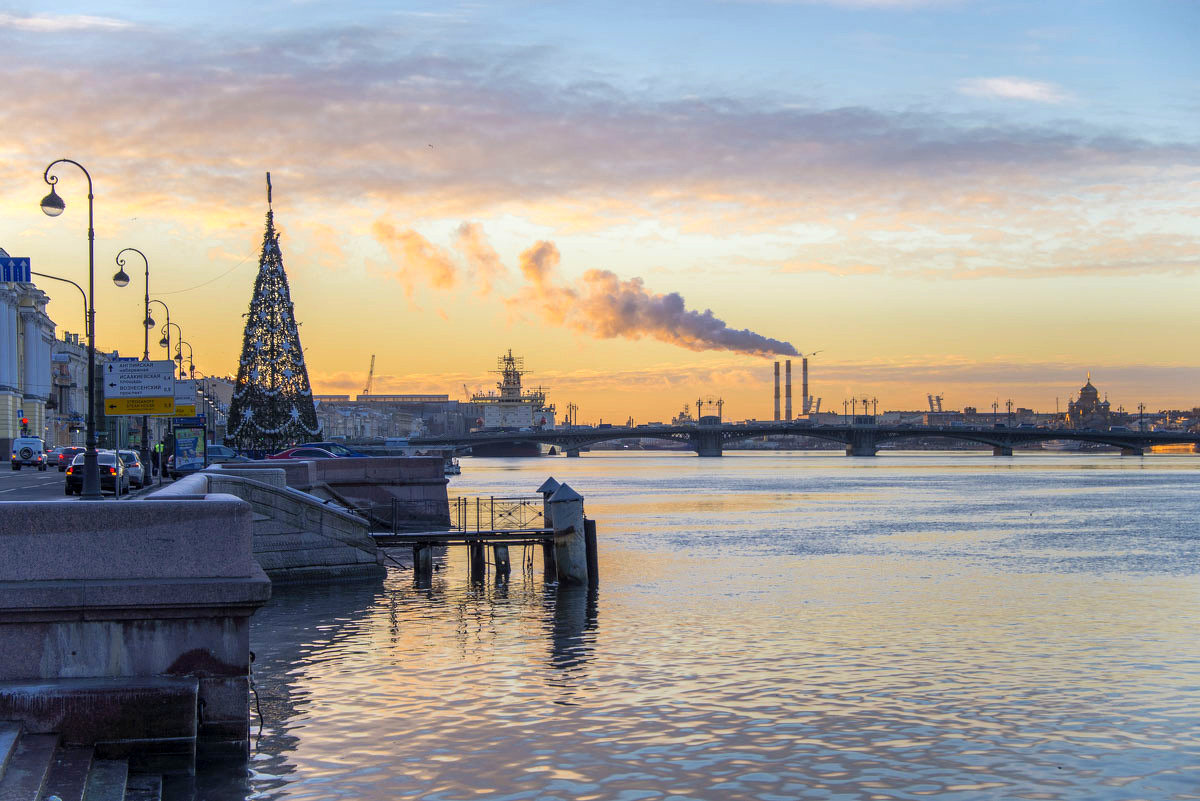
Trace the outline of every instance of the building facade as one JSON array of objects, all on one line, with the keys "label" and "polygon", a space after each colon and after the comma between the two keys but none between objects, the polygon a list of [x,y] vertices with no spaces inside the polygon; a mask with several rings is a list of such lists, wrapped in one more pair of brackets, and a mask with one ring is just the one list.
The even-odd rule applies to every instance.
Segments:
[{"label": "building facade", "polygon": [[51,345],[54,340],[54,324],[46,314],[45,307],[49,297],[32,283],[28,259],[15,259],[0,249],[0,341],[0,451],[7,454],[15,438],[22,435],[46,437],[47,405],[51,398]]},{"label": "building facade", "polygon": [[1067,420],[1069,427],[1077,429],[1086,429],[1107,430],[1111,423],[1110,403],[1106,400],[1101,400],[1098,390],[1092,384],[1089,372],[1085,385],[1080,389],[1078,398],[1068,404]]}]

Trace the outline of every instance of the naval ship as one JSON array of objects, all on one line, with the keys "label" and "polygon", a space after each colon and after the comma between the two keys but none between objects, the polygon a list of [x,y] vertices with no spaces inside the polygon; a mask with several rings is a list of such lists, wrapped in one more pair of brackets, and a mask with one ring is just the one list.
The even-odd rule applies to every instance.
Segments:
[{"label": "naval ship", "polygon": [[[551,429],[555,427],[555,406],[546,402],[545,388],[539,386],[526,392],[522,387],[522,376],[527,374],[522,357],[514,356],[510,348],[507,354],[498,358],[496,373],[501,376],[496,385],[498,392],[478,393],[471,396],[470,401],[480,413],[473,431],[488,432],[506,432]],[[536,442],[516,442],[472,447],[472,456],[540,456],[543,447]]]}]

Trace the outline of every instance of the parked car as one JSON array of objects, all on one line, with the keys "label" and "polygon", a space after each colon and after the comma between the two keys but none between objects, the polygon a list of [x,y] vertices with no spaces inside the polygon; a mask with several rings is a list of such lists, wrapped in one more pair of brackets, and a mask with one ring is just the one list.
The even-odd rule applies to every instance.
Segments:
[{"label": "parked car", "polygon": [[125,466],[126,471],[129,476],[129,482],[131,486],[135,486],[139,488],[146,486],[147,478],[144,465],[138,453],[130,450],[120,450],[118,453]]},{"label": "parked car", "polygon": [[[97,455],[101,491],[116,492],[116,488],[120,486],[122,492],[129,492],[129,477],[125,469],[124,463],[117,454],[111,451],[100,451]],[[66,469],[65,486],[65,495],[78,495],[82,494],[85,453],[80,453],[74,457],[72,464]]]},{"label": "parked car", "polygon": [[36,467],[39,471],[45,471],[47,467],[47,456],[43,440],[36,437],[18,437],[13,440],[11,459],[11,467],[13,471],[20,470],[22,466]]},{"label": "parked car", "polygon": [[355,450],[336,442],[327,441],[325,442],[315,442],[303,443],[296,447],[311,448],[318,448],[328,451],[338,457],[367,457],[368,454]]},{"label": "parked car", "polygon": [[252,461],[250,458],[240,455],[232,448],[223,445],[209,444],[207,447],[207,460],[211,464],[235,463]]},{"label": "parked car", "polygon": [[339,458],[336,454],[322,448],[302,446],[288,449],[266,457],[269,459],[303,459],[326,458]]},{"label": "parked car", "polygon": [[85,451],[83,447],[66,446],[56,449],[58,452],[56,463],[60,472],[65,472],[72,463],[75,456]]}]

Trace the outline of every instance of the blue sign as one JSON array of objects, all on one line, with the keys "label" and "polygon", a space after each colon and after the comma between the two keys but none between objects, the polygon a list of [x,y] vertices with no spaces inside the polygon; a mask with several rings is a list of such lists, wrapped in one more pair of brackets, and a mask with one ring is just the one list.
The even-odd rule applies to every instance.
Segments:
[{"label": "blue sign", "polygon": [[23,409],[18,409],[17,412],[17,417],[20,418],[24,417]]},{"label": "blue sign", "polygon": [[188,427],[195,426],[204,427],[206,423],[206,415],[199,415],[194,417],[184,417],[174,418],[174,425],[177,427]]},{"label": "blue sign", "polygon": [[31,260],[27,257],[16,257],[2,256],[0,260],[0,281],[9,282],[22,282],[27,283],[31,282]]}]

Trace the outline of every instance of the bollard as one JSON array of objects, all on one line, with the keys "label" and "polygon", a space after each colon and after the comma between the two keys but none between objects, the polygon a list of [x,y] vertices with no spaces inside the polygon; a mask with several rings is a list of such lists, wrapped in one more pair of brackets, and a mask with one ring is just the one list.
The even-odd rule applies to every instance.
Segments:
[{"label": "bollard", "polygon": [[427,543],[418,543],[413,545],[414,579],[418,587],[426,587],[431,584],[432,576],[432,547]]},{"label": "bollard", "polygon": [[564,482],[550,498],[554,527],[555,555],[557,570],[557,577],[560,585],[575,586],[587,586],[588,576],[584,529],[583,498]]},{"label": "bollard", "polygon": [[598,556],[596,526],[596,520],[584,518],[584,536],[587,571],[588,587],[593,588],[598,587]]},{"label": "bollard", "polygon": [[498,584],[508,580],[511,571],[511,567],[509,557],[509,547],[505,544],[495,544],[493,548],[494,561],[496,569],[496,580]]},{"label": "bollard", "polygon": [[[543,574],[545,583],[557,581],[557,570],[555,558],[555,548],[553,539],[543,539],[541,546],[543,561]],[[550,501],[551,496],[561,485],[552,477],[548,477],[538,489],[537,491],[543,495],[543,528],[553,529],[552,512]]]}]

